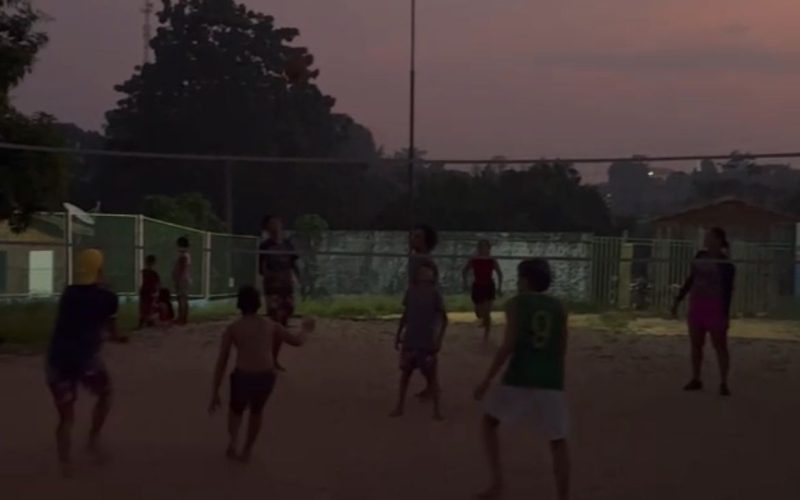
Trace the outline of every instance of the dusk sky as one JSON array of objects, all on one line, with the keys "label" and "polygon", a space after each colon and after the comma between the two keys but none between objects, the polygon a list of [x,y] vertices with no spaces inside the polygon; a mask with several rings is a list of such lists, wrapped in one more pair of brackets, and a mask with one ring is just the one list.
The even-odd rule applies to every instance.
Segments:
[{"label": "dusk sky", "polygon": [[[491,0],[418,0],[418,143],[434,157],[527,157],[729,152],[734,149],[755,151],[800,149],[800,42],[799,0]],[[337,110],[351,115],[374,131],[377,142],[392,151],[407,141],[408,0],[248,0],[249,7],[275,15],[278,25],[298,27],[302,35],[298,42],[312,49],[322,73],[319,83],[323,90],[337,98]],[[104,113],[118,99],[112,87],[129,76],[142,57],[140,0],[37,0],[36,4],[54,19],[44,26],[52,38],[33,73],[15,93],[15,103],[25,111],[45,111],[88,128],[101,129]]]}]

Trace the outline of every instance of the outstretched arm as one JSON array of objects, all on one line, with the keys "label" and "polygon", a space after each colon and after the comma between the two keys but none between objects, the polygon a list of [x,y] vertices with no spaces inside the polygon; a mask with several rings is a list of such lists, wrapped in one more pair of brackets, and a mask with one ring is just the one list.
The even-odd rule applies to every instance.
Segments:
[{"label": "outstretched arm", "polygon": [[315,331],[316,323],[316,319],[308,317],[303,319],[301,330],[297,333],[293,333],[281,325],[276,325],[276,334],[281,337],[282,341],[290,345],[297,347],[301,346],[307,341],[307,336]]},{"label": "outstretched arm", "polygon": [[209,407],[209,412],[212,413],[216,411],[220,405],[220,398],[219,391],[222,380],[225,373],[232,345],[232,336],[229,329],[224,333],[221,345],[213,379],[211,401]]}]

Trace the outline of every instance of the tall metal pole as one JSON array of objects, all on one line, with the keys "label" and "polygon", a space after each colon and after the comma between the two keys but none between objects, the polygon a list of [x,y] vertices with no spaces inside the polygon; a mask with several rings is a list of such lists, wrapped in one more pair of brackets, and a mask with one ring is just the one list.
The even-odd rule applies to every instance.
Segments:
[{"label": "tall metal pole", "polygon": [[415,152],[415,120],[416,76],[415,72],[416,60],[416,0],[411,0],[411,13],[410,68],[409,135],[408,158],[408,187],[409,217],[410,229],[414,229],[415,223],[414,182]]}]

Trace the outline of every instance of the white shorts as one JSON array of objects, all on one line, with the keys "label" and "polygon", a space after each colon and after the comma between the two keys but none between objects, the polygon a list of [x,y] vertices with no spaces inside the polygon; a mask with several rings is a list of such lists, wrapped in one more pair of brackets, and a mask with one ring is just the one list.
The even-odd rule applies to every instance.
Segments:
[{"label": "white shorts", "polygon": [[563,391],[511,386],[499,384],[491,389],[486,400],[485,407],[486,414],[502,422],[527,421],[551,441],[566,439],[568,435],[568,412]]}]

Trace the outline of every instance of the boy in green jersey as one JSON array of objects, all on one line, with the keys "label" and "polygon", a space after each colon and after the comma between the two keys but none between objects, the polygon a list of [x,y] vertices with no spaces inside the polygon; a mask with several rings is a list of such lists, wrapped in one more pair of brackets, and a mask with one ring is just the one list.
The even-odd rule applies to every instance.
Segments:
[{"label": "boy in green jersey", "polygon": [[[518,268],[519,294],[508,302],[506,309],[506,327],[504,343],[499,349],[484,380],[475,390],[475,398],[481,401],[488,392],[483,421],[483,438],[492,478],[491,486],[479,498],[497,498],[503,491],[503,475],[500,467],[498,429],[500,423],[523,418],[529,418],[550,440],[559,500],[567,500],[569,487],[569,460],[567,444],[568,418],[564,395],[564,362],[567,344],[567,313],[559,300],[546,294],[552,280],[550,265],[544,259],[532,259],[521,262]],[[507,366],[501,383],[489,391],[490,383],[507,362]]]}]

